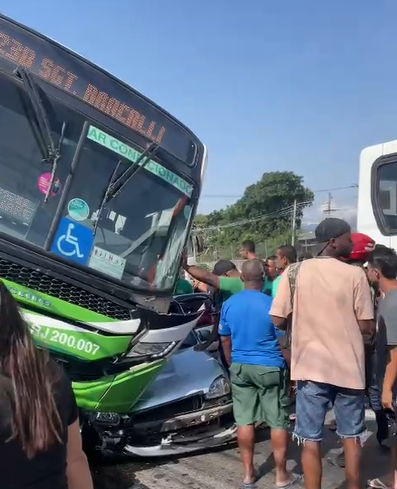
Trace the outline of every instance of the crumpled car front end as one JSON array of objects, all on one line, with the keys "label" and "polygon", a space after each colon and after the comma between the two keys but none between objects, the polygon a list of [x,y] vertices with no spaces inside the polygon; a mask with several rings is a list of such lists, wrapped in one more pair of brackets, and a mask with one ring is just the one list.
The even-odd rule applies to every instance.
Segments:
[{"label": "crumpled car front end", "polygon": [[132,425],[128,432],[128,442],[124,447],[124,453],[131,455],[148,457],[178,455],[222,445],[235,440],[236,430],[233,418],[229,379],[223,368],[216,360],[204,352],[198,352],[189,348],[180,351],[174,355],[134,408],[131,418]]}]

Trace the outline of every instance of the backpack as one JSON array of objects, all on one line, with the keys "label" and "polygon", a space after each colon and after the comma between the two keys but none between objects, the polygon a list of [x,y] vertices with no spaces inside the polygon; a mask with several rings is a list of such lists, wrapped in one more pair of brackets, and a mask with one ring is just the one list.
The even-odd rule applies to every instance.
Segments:
[{"label": "backpack", "polygon": [[[291,310],[293,310],[294,300],[294,296],[296,289],[296,281],[302,262],[298,262],[290,265],[287,270],[287,276],[289,284],[290,292]],[[285,347],[289,349],[291,348],[291,338],[292,320],[292,316],[288,321],[287,327],[285,333],[285,337],[286,341]]]}]

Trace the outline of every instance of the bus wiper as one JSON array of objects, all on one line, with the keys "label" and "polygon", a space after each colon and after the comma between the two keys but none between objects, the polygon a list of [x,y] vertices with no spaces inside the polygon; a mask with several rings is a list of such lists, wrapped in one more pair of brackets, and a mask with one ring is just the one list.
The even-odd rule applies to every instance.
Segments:
[{"label": "bus wiper", "polygon": [[116,178],[118,170],[122,162],[121,159],[117,164],[112,174],[107,187],[105,190],[93,227],[93,235],[95,236],[101,216],[107,203],[118,196],[123,189],[136,174],[149,163],[150,159],[154,156],[160,146],[153,142],[146,149],[135,162],[134,162],[117,178]]},{"label": "bus wiper", "polygon": [[66,127],[66,123],[63,122],[59,139],[57,145],[54,141],[46,110],[45,110],[42,99],[39,93],[36,83],[28,70],[22,67],[18,67],[14,72],[23,82],[26,92],[32,104],[37,125],[43,156],[43,162],[51,163],[51,175],[47,190],[44,198],[44,202],[47,202],[52,189],[58,164],[61,157],[61,151]]}]

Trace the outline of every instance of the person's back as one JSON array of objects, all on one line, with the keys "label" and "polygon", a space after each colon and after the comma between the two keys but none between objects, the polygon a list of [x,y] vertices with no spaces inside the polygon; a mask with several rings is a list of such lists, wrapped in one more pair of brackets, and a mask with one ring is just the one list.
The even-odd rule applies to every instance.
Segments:
[{"label": "person's back", "polygon": [[[357,312],[368,310],[368,303],[361,300],[366,296],[360,293],[360,288],[368,288],[365,273],[360,268],[351,266],[334,258],[321,257],[302,261],[296,280],[296,290],[294,298],[294,310],[292,320],[292,342],[291,379],[304,380],[308,379],[354,389],[363,389],[365,385],[364,356],[363,338],[358,323]],[[289,301],[290,297],[278,296],[277,301]],[[287,280],[288,271],[283,278]]]},{"label": "person's back", "polygon": [[235,421],[238,427],[237,436],[244,469],[243,487],[254,487],[255,473],[253,462],[253,454],[255,430],[254,425],[258,422],[264,422],[271,428],[271,438],[276,469],[276,487],[288,487],[298,479],[287,472],[286,455],[288,442],[287,381],[285,363],[276,336],[276,332],[269,315],[272,299],[262,292],[264,279],[264,266],[260,260],[254,259],[244,262],[241,276],[245,290],[235,294],[223,304],[219,326],[219,332],[226,359],[230,364],[230,376],[232,387],[233,409]]},{"label": "person's back", "polygon": [[187,279],[180,277],[177,281],[174,292],[174,296],[175,295],[194,294],[194,290],[193,286]]},{"label": "person's back", "polygon": [[34,344],[29,328],[20,314],[15,299],[0,281],[0,470],[0,489],[92,489],[93,485],[86,457],[83,451],[79,427],[78,410],[70,382],[62,370],[49,356],[47,351],[38,349]]},{"label": "person's back", "polygon": [[261,291],[251,290],[245,290],[235,294],[224,303],[223,310],[223,316],[226,320],[226,324],[222,324],[222,318],[221,320],[220,331],[223,333],[226,326],[230,329],[232,345],[232,361],[238,363],[269,366],[270,367],[284,367],[284,362],[276,335],[275,329],[271,322],[269,315],[272,299]]},{"label": "person's back", "polygon": [[70,384],[61,370],[55,363],[49,362],[48,366],[53,381],[55,399],[60,416],[61,426],[59,432],[60,440],[48,449],[36,454],[31,460],[24,450],[21,441],[12,436],[12,414],[15,407],[15,400],[11,381],[9,377],[0,374],[0,411],[1,415],[0,432],[0,477],[2,489],[21,489],[25,488],[34,489],[66,489],[68,485],[66,474],[67,444],[67,427],[78,419],[78,413],[71,389]]}]

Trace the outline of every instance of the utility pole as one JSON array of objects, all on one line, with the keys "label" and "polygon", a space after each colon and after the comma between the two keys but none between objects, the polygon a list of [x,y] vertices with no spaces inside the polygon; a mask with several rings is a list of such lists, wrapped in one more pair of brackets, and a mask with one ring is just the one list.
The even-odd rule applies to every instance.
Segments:
[{"label": "utility pole", "polygon": [[296,224],[297,214],[297,201],[296,199],[294,200],[293,209],[292,230],[291,244],[294,246],[295,244]]},{"label": "utility pole", "polygon": [[338,211],[338,209],[334,208],[333,205],[334,201],[331,193],[329,193],[327,202],[322,205],[322,209],[325,216],[326,218],[331,217],[332,213]]}]

